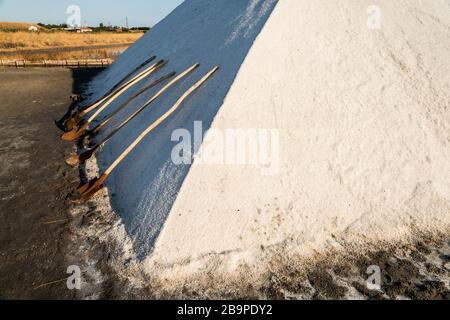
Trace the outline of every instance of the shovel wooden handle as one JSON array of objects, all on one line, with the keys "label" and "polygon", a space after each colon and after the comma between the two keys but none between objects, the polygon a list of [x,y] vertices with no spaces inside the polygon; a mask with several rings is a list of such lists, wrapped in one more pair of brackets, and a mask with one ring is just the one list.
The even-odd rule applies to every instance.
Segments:
[{"label": "shovel wooden handle", "polygon": [[[120,81],[115,85],[101,98],[95,102],[90,106],[86,107],[82,107],[78,108],[77,114],[82,116],[87,115],[81,111],[85,110],[89,110],[92,111],[109,98],[124,82],[136,72],[151,62],[155,59],[156,59],[156,56],[152,56],[141,64],[128,74]],[[71,130],[75,124],[79,122],[79,120],[74,123],[68,127],[67,126],[68,120],[70,119],[66,119],[66,130],[67,128]],[[74,121],[73,118],[70,120]]]},{"label": "shovel wooden handle", "polygon": [[113,171],[144,138],[164,121],[177,110],[185,99],[193,92],[209,79],[209,78],[220,68],[216,66],[182,95],[172,107],[163,115],[159,119],[154,122],[145,130],[141,133],[138,137],[112,164],[105,172],[102,176],[106,176],[110,175]]},{"label": "shovel wooden handle", "polygon": [[140,76],[129,83],[122,88],[116,93],[104,104],[86,121],[88,125],[94,121],[97,117],[99,115],[111,104],[126,91],[130,88],[138,83],[158,69],[159,69],[159,66],[164,64],[164,62],[160,62],[160,63],[155,64],[148,68],[146,72],[145,72]]},{"label": "shovel wooden handle", "polygon": [[152,56],[137,67],[129,73],[119,82],[106,93],[105,96],[107,96],[114,92],[117,88],[118,88],[130,77],[136,72],[140,70],[141,68],[145,66],[151,62],[156,59],[156,56]]},{"label": "shovel wooden handle", "polygon": [[160,83],[166,80],[171,78],[176,75],[176,72],[173,72],[169,74],[160,78],[160,79],[156,80],[149,85],[145,87],[138,92],[132,96],[112,113],[104,119],[91,130],[89,131],[95,133],[97,132],[109,122],[112,118],[118,114],[125,108],[135,99],[150,89],[151,89],[156,86]]},{"label": "shovel wooden handle", "polygon": [[[142,64],[132,72],[130,73],[124,78],[116,85],[102,98],[96,102],[92,105],[81,110],[80,115],[82,113],[84,115],[92,111],[98,107],[100,105],[110,98],[119,90],[146,72],[147,69],[137,75],[122,85],[123,82],[134,73],[144,66],[152,61],[157,57],[153,56],[144,63]],[[154,66],[153,64],[150,68]]]},{"label": "shovel wooden handle", "polygon": [[167,90],[177,82],[183,78],[194,70],[199,67],[199,64],[194,64],[194,65],[182,73],[172,80],[167,84],[147,101],[137,110],[132,114],[117,127],[101,141],[98,145],[102,145],[109,141],[113,136],[130,122],[136,117],[155,100]]},{"label": "shovel wooden handle", "polygon": [[144,75],[151,70],[157,66],[161,61],[159,62],[154,64],[150,66],[131,79],[111,93],[93,105],[87,108],[82,110],[85,114],[89,113],[94,110],[103,103],[108,100],[114,97],[126,87],[127,87],[131,86],[129,85],[135,83],[137,79],[141,79],[143,75]]}]

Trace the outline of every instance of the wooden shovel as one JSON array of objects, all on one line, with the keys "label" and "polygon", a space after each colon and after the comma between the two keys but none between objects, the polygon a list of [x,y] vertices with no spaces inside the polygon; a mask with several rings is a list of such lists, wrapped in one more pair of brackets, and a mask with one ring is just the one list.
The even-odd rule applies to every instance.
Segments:
[{"label": "wooden shovel", "polygon": [[[149,85],[145,87],[131,97],[119,107],[110,115],[101,122],[95,127],[93,129],[86,132],[86,135],[93,134],[97,134],[103,126],[107,124],[113,117],[119,113],[131,103],[135,99],[150,89],[154,87],[160,83],[176,75],[176,72],[171,72],[173,73],[168,74],[153,82]],[[83,163],[91,157],[95,149],[92,149],[87,151],[80,155],[75,154],[70,156],[66,159],[66,163],[70,166],[74,167],[81,163]],[[88,154],[92,154],[88,157],[87,156]]]},{"label": "wooden shovel", "polygon": [[115,116],[119,113],[132,101],[150,89],[156,86],[162,82],[166,80],[171,78],[176,75],[176,72],[172,72],[169,74],[164,76],[157,80],[156,80],[149,85],[145,87],[131,97],[124,103],[119,107],[112,113],[95,126],[93,129],[87,131],[85,135],[97,134],[100,130],[102,128]]},{"label": "wooden shovel", "polygon": [[[151,62],[155,59],[156,59],[156,56],[152,56],[128,74],[120,81],[115,85],[101,98],[95,102],[93,103],[95,104],[101,101],[109,96],[118,88],[129,78],[136,72]],[[73,128],[67,129],[68,122],[72,116],[70,114],[65,116],[60,120],[55,122],[59,128],[64,127],[64,130],[69,130]],[[72,95],[71,98],[74,102],[78,101],[80,96],[76,95]],[[73,121],[70,122],[73,123]]]},{"label": "wooden shovel", "polygon": [[124,87],[115,94],[104,104],[99,108],[97,110],[86,122],[82,123],[81,122],[76,126],[72,130],[65,133],[60,138],[65,141],[70,141],[72,142],[77,140],[84,134],[86,130],[93,121],[110,105],[125,92],[130,88],[141,81],[148,76],[168,63],[162,60],[152,68],[135,80]]},{"label": "wooden shovel", "polygon": [[135,84],[147,76],[148,74],[153,72],[161,67],[161,64],[165,64],[164,60],[162,60],[157,63],[152,65],[147,68],[118,88],[112,92],[96,102],[90,106],[77,111],[73,116],[66,121],[66,126],[67,130],[73,130],[76,126],[80,124],[84,116],[93,111],[101,105],[109,100],[117,98],[124,89],[129,87]]},{"label": "wooden shovel", "polygon": [[145,66],[151,62],[156,59],[156,56],[152,56],[147,60],[145,61],[140,65],[134,69],[128,74],[119,82],[104,95],[107,96],[114,92],[117,88],[118,88],[129,78],[135,73]]},{"label": "wooden shovel", "polygon": [[171,108],[163,115],[157,120],[150,125],[147,129],[143,131],[135,141],[113,162],[111,166],[107,168],[105,172],[99,177],[94,179],[78,188],[78,190],[82,199],[88,199],[94,195],[103,188],[103,184],[109,176],[114,170],[134,149],[147,135],[157,127],[177,110],[186,98],[191,94],[211,77],[220,67],[215,67],[210,71],[201,79],[183,94]]},{"label": "wooden shovel", "polygon": [[199,64],[195,64],[182,73],[170,82],[154,95],[142,106],[132,114],[117,127],[106,137],[99,143],[95,146],[89,150],[79,155],[73,155],[66,159],[66,163],[70,166],[76,166],[81,163],[83,163],[93,156],[100,148],[103,145],[111,139],[116,133],[130,122],[136,117],[154,101],[167,90],[173,85],[180,80],[199,67]]}]

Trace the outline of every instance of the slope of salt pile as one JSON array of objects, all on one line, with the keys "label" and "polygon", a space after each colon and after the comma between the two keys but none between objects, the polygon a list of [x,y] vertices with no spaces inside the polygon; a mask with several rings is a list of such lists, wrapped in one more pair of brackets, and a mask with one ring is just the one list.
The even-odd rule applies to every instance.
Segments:
[{"label": "slope of salt pile", "polygon": [[[412,229],[435,232],[450,226],[450,8],[447,0],[378,0],[381,30],[371,30],[367,24],[373,1],[363,0],[281,0],[277,5],[249,53],[211,126],[213,129],[260,128],[279,130],[280,141],[279,171],[272,175],[263,175],[259,166],[194,164],[185,180],[156,244],[152,260],[169,264],[197,259],[212,254],[246,252],[288,242],[301,246],[318,246],[334,238],[398,240],[410,233]],[[204,154],[217,145],[219,131],[210,131],[199,153]]]},{"label": "slope of salt pile", "polygon": [[[132,94],[151,82],[172,71],[182,72],[195,63],[202,64],[197,70],[171,88],[104,146],[98,157],[100,169],[104,169],[153,121],[170,108],[177,99],[202,76],[214,66],[220,66],[220,70],[203,86],[185,101],[181,109],[174,114],[171,119],[155,130],[125,160],[110,177],[106,184],[110,191],[112,208],[122,217],[126,230],[134,240],[136,253],[142,258],[151,251],[185,177],[191,165],[175,165],[171,159],[172,150],[176,143],[171,141],[171,133],[178,128],[185,128],[192,132],[195,119],[203,121],[204,129],[208,128],[219,108],[249,50],[276,4],[276,0],[250,0],[246,1],[212,0],[187,0],[173,12],[120,56],[118,60],[104,73],[93,82],[91,87],[92,101],[100,97],[119,80],[153,55],[169,61],[167,66],[127,92],[113,103],[102,115],[100,119],[109,114]],[[159,90],[160,85],[138,99],[111,121],[97,139],[99,141],[129,115],[141,106],[148,98]]]}]

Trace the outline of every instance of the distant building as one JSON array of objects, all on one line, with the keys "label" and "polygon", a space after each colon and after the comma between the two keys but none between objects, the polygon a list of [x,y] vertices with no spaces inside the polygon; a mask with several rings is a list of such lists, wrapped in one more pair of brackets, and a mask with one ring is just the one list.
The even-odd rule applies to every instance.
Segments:
[{"label": "distant building", "polygon": [[30,26],[28,29],[29,32],[35,32],[39,31],[38,27],[34,26]]},{"label": "distant building", "polygon": [[63,30],[71,32],[82,33],[87,33],[92,32],[94,31],[90,28],[86,27],[71,27],[67,28],[64,28]]},{"label": "distant building", "polygon": [[76,28],[76,32],[79,33],[87,33],[92,32],[94,31],[90,28],[84,27],[80,28]]}]

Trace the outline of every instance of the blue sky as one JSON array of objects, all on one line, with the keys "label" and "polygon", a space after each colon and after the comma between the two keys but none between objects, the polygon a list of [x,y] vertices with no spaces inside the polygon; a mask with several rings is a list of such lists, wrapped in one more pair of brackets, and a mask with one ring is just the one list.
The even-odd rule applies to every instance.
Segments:
[{"label": "blue sky", "polygon": [[113,25],[125,26],[125,20],[128,16],[129,26],[152,26],[164,17],[184,0],[130,0],[126,1],[114,0],[0,0],[0,21],[56,23],[54,24],[65,23],[69,16],[66,12],[68,5],[78,5],[81,10],[82,23],[85,24],[95,26],[102,22],[105,24],[111,23]]}]

